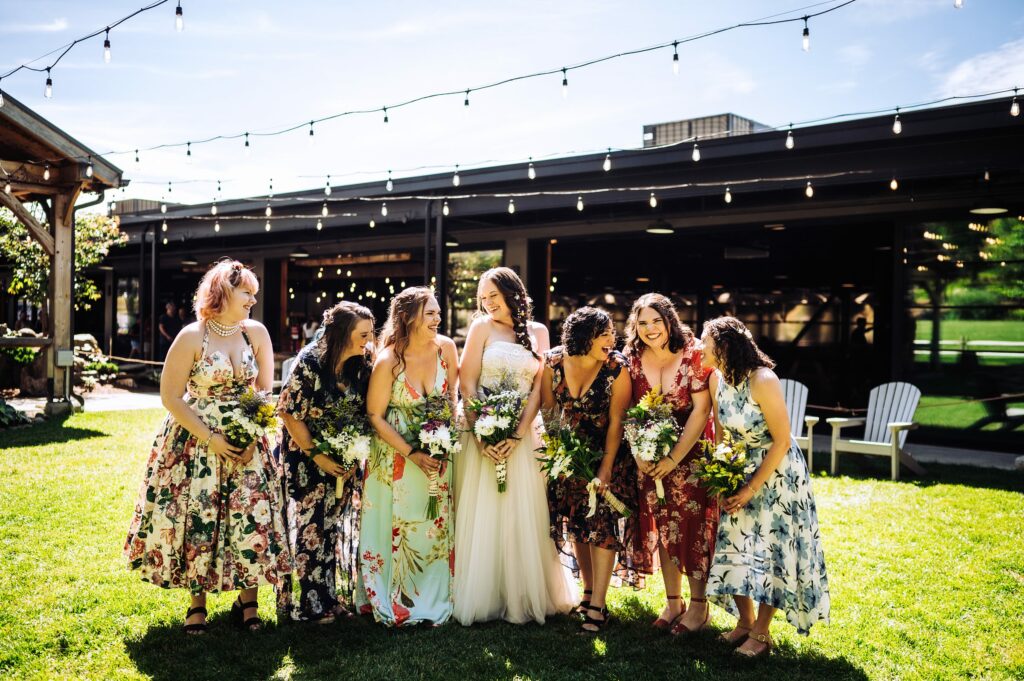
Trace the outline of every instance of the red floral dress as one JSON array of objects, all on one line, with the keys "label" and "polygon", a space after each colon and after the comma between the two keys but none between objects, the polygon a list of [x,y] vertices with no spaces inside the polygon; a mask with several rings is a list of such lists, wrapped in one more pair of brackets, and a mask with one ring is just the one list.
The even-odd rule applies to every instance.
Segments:
[{"label": "red floral dress", "polygon": [[[663,479],[666,505],[658,505],[654,479],[637,471],[637,484],[639,492],[637,531],[634,536],[632,564],[634,568],[643,574],[653,574],[657,566],[659,545],[664,548],[678,570],[696,579],[706,580],[713,553],[719,515],[717,500],[709,496],[696,480],[695,473],[701,451],[700,439],[674,470]],[[693,409],[692,394],[708,390],[711,370],[702,368],[700,354],[692,340],[683,350],[683,360],[670,388],[665,394],[681,433]],[[632,383],[632,404],[636,404],[651,387],[643,370],[639,354],[630,354],[629,367]],[[709,419],[701,439],[713,440],[713,422]]]}]

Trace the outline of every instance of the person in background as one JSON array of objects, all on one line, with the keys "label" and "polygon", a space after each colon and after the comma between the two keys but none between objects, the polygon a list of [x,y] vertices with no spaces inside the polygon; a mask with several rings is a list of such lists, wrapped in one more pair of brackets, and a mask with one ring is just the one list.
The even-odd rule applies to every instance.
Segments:
[{"label": "person in background", "polygon": [[165,304],[165,313],[161,315],[158,321],[159,342],[159,361],[164,360],[172,343],[182,327],[176,312],[176,305],[172,301]]},{"label": "person in background", "polygon": [[308,345],[313,339],[319,327],[318,322],[312,318],[307,318],[306,322],[302,326],[303,342]]}]

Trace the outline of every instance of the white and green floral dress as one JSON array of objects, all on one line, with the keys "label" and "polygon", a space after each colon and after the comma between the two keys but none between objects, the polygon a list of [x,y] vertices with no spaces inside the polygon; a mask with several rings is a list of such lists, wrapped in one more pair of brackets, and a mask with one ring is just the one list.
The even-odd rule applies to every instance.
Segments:
[{"label": "white and green floral dress", "polygon": [[[799,634],[807,634],[814,623],[828,620],[830,605],[828,583],[814,499],[804,457],[795,442],[791,441],[789,451],[765,484],[737,514],[721,513],[713,561],[709,575],[707,593],[710,600],[738,616],[733,597],[739,595],[781,609]],[[719,423],[735,440],[744,442],[756,470],[773,443],[762,410],[751,398],[749,376],[737,387],[729,385],[719,372],[716,398]]]}]

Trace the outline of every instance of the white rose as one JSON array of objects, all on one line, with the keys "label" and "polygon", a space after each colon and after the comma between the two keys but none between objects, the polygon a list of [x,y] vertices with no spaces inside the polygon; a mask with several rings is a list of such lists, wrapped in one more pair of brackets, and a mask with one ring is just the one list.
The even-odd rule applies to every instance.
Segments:
[{"label": "white rose", "polygon": [[253,515],[255,520],[258,524],[265,525],[269,523],[271,519],[271,514],[269,502],[265,500],[260,500],[255,506],[253,510]]}]

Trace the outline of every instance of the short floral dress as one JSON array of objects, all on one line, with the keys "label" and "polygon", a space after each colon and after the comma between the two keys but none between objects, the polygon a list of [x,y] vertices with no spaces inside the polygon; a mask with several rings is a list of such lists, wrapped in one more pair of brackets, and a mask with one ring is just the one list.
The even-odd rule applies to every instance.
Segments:
[{"label": "short floral dress", "polygon": [[[342,499],[336,496],[337,479],[323,471],[292,439],[287,429],[282,427],[278,453],[281,461],[289,544],[295,565],[294,572],[285,575],[277,591],[279,615],[292,620],[315,620],[330,614],[342,600],[351,602],[357,582],[358,520],[363,471],[357,471],[345,484]],[[278,410],[304,422],[318,418],[334,401],[348,397],[365,403],[365,396],[351,386],[343,391],[335,382],[323,380],[321,362],[325,360],[323,343],[311,343],[300,352],[291,374],[280,395]]]},{"label": "short floral dress", "polygon": [[[439,480],[440,498],[438,518],[427,519],[428,478],[419,467],[375,435],[365,474],[359,544],[360,572],[363,587],[357,594],[361,612],[371,612],[376,621],[390,627],[405,626],[428,622],[437,626],[449,620],[453,611],[452,589],[455,556],[453,543],[451,481],[453,466],[449,464]],[[410,386],[403,368],[394,381],[385,418],[408,443],[417,442],[417,413],[427,400]],[[432,394],[448,396],[447,366],[439,350]]]},{"label": "short floral dress", "polygon": [[[736,515],[721,513],[715,551],[707,588],[708,598],[738,616],[733,597],[738,595],[781,609],[799,634],[806,634],[816,621],[828,621],[830,606],[829,588],[814,499],[805,461],[799,448],[793,439],[784,458],[765,484]],[[764,415],[751,396],[749,377],[736,387],[728,385],[719,372],[716,398],[719,423],[733,438],[746,444],[749,458],[757,467],[773,443]]]},{"label": "short floral dress", "polygon": [[[642,574],[653,574],[659,554],[659,547],[664,548],[670,559],[680,572],[700,581],[706,580],[714,547],[719,515],[717,499],[709,496],[696,477],[704,441],[713,440],[713,423],[710,417],[704,433],[675,469],[663,479],[666,505],[659,505],[654,479],[637,470],[639,499],[633,565]],[[692,394],[708,391],[708,380],[712,370],[702,368],[700,353],[692,339],[682,351],[682,361],[673,382],[664,393],[666,403],[670,405],[681,435],[693,410]],[[629,364],[632,381],[632,405],[636,404],[652,388],[643,370],[639,354],[630,354]]]},{"label": "short floral dress", "polygon": [[[291,566],[282,514],[279,477],[267,438],[258,439],[255,453],[248,464],[223,462],[169,415],[152,447],[124,549],[130,568],[138,571],[144,580],[165,588],[184,588],[195,594],[252,588],[265,584],[276,585]],[[246,344],[238,377],[228,356],[219,350],[208,354],[208,331],[204,331],[201,356],[193,365],[187,385],[186,403],[215,431],[223,425],[218,407],[235,400],[239,394],[254,386],[259,371],[249,337],[242,331]]]},{"label": "short floral dress", "polygon": [[[586,488],[588,481],[572,478],[548,482],[548,489],[552,537],[561,551],[565,552],[565,542],[581,543],[621,552],[620,559],[624,558],[631,543],[635,527],[636,489],[636,466],[627,446],[622,444],[614,461],[610,488],[613,494],[635,514],[629,518],[623,518],[604,501],[600,499],[595,515],[587,519],[589,494]],[[595,449],[604,451],[613,383],[620,372],[628,366],[625,357],[615,350],[611,353],[586,392],[576,400],[571,396],[565,380],[564,363],[565,353],[562,346],[557,346],[545,353],[545,361],[552,370],[552,386],[561,424],[573,428],[587,439]]]}]

